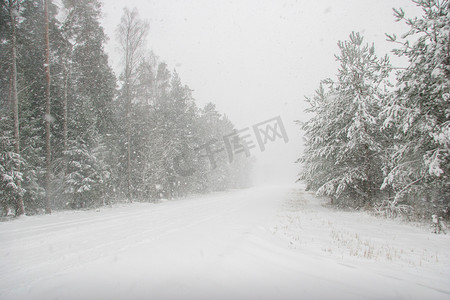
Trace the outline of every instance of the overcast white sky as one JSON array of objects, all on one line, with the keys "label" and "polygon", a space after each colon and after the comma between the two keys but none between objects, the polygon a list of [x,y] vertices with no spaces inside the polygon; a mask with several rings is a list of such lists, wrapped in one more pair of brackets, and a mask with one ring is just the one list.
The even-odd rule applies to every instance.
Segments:
[{"label": "overcast white sky", "polygon": [[[194,90],[194,96],[200,106],[213,101],[219,110],[229,116],[238,129],[244,128],[279,115],[287,128],[290,141],[287,145],[281,140],[272,143],[264,154],[254,149],[262,170],[269,170],[279,178],[286,176],[292,183],[300,167],[292,163],[300,156],[301,132],[292,122],[297,119],[304,120],[304,97],[312,95],[322,79],[334,76],[337,70],[334,54],[338,52],[337,41],[347,39],[352,31],[362,32],[367,42],[374,43],[379,56],[389,52],[395,46],[385,41],[384,33],[395,33],[399,36],[409,28],[401,23],[395,23],[392,13],[392,7],[402,7],[410,17],[421,12],[410,0],[316,0],[312,1],[252,0],[210,1],[201,0],[128,0],[103,0],[103,26],[110,39],[106,49],[110,56],[110,61],[117,74],[120,70],[120,63],[115,36],[115,31],[125,6],[138,9],[141,18],[149,22],[148,48],[153,50],[172,69],[176,68],[182,80]],[[393,63],[403,63],[393,59]]]}]

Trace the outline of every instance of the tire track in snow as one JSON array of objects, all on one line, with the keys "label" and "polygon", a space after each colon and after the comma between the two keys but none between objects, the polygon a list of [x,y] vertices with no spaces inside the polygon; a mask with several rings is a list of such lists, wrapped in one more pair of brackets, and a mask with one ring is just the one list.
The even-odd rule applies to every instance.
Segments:
[{"label": "tire track in snow", "polygon": [[[94,225],[93,231],[101,233],[107,230],[119,229],[114,236],[114,240],[92,245],[81,245],[75,249],[68,249],[64,248],[51,254],[48,260],[40,261],[42,254],[39,250],[28,254],[27,259],[18,262],[8,269],[4,276],[0,276],[0,282],[8,286],[18,284],[9,280],[9,274],[26,269],[28,274],[37,273],[42,269],[52,270],[49,276],[37,276],[35,282],[50,278],[65,271],[82,266],[86,263],[114,255],[108,254],[108,249],[114,248],[116,253],[125,251],[143,244],[150,243],[169,235],[209,221],[226,214],[232,214],[238,210],[234,208],[224,210],[225,205],[217,206],[218,203],[226,201],[221,197],[204,199],[194,199],[199,201],[190,201],[184,204],[181,200],[170,202],[164,202],[164,206],[157,208],[153,205],[141,211],[122,214],[118,217],[114,216],[95,218],[95,220],[88,219],[54,223],[46,226],[42,226],[37,230],[24,230],[28,235],[14,240],[16,247],[22,248],[24,240],[34,240],[44,237],[50,237],[56,233],[60,235],[61,231],[65,231],[67,240],[72,237],[77,240],[77,235],[82,235]],[[162,226],[160,221],[154,228],[129,234],[129,228],[125,227],[127,221],[132,217],[134,227],[140,223],[148,224],[147,218],[164,213],[171,216],[188,215],[195,212],[188,223],[180,226],[180,221],[172,221]],[[208,217],[197,220],[198,213],[209,215]],[[222,212],[210,215],[210,212],[218,209]],[[25,283],[16,287],[21,288],[30,283]],[[148,236],[155,233],[159,233],[149,239]],[[37,249],[43,245],[36,245]],[[56,240],[52,243],[62,242]],[[61,224],[66,225],[61,228]]]}]

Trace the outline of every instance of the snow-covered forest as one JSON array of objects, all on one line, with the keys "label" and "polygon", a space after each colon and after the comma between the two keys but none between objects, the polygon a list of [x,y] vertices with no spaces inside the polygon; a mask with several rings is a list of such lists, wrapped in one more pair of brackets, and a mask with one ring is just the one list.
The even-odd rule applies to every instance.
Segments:
[{"label": "snow-covered forest", "polygon": [[411,28],[407,33],[385,34],[389,42],[398,44],[395,55],[407,58],[408,64],[404,67],[392,66],[388,56],[376,57],[374,45],[367,41],[358,33],[351,33],[349,40],[338,42],[339,51],[335,58],[340,64],[336,78],[323,80],[314,97],[308,99],[312,119],[301,124],[306,140],[306,149],[299,161],[304,166],[299,178],[306,181],[310,189],[317,191],[318,195],[330,196],[331,202],[343,207],[372,209],[387,216],[399,216],[431,219],[432,214],[435,219],[448,220],[450,215],[449,145],[450,137],[450,3],[446,1],[426,1],[416,0],[416,4],[423,9],[422,18],[407,17],[401,8],[393,10],[397,22],[405,22]]},{"label": "snow-covered forest", "polygon": [[0,299],[449,299],[450,259],[450,177],[450,0],[411,0],[410,7],[389,9],[393,24],[402,24],[406,32],[377,32],[395,51],[381,55],[386,46],[370,40],[382,24],[387,1],[272,1],[268,0],[190,1],[50,0],[0,0],[0,278]]},{"label": "snow-covered forest", "polygon": [[[98,0],[62,1],[58,7],[53,1],[4,0],[1,7],[0,44],[1,76],[0,80],[1,110],[0,194],[3,214],[20,215],[25,213],[29,215],[59,209],[96,207],[123,199],[152,201],[161,198],[181,197],[193,193],[202,193],[247,186],[251,160],[237,156],[231,164],[225,153],[215,154],[215,165],[211,166],[203,145],[208,145],[234,130],[233,123],[210,103],[203,107],[197,107],[189,86],[184,85],[176,70],[172,70],[149,49],[144,48],[149,24],[138,16],[137,10],[124,10],[114,38],[119,41],[123,68],[117,79],[109,65],[103,45],[108,38],[100,24],[101,4]],[[187,169],[196,171],[188,176],[181,171]]]}]

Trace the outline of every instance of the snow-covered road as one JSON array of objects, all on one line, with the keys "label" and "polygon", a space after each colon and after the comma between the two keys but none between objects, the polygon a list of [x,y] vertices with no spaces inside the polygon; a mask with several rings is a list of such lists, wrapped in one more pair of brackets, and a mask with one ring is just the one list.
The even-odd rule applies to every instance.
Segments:
[{"label": "snow-covered road", "polygon": [[[450,299],[450,241],[449,236],[430,235],[423,229],[375,218],[365,214],[337,212],[324,207],[311,195],[291,186],[257,188],[183,199],[155,204],[137,203],[83,212],[61,212],[48,216],[24,217],[18,220],[0,224],[0,299],[331,299],[397,299],[402,298],[425,299]],[[419,256],[420,266],[415,263],[415,256],[402,251],[421,251],[421,243],[427,243],[428,254]],[[396,244],[384,252],[380,250],[394,240]],[[406,232],[406,240],[401,240],[401,232]]]}]

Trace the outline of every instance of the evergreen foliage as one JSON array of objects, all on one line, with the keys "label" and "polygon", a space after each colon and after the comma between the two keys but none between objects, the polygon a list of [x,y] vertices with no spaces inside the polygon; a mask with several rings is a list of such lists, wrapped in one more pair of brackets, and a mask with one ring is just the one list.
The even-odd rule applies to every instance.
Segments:
[{"label": "evergreen foliage", "polygon": [[345,206],[358,206],[367,205],[397,211],[404,211],[411,206],[419,217],[430,217],[434,214],[448,218],[450,193],[449,167],[450,113],[450,1],[413,0],[424,11],[421,18],[406,18],[403,9],[393,9],[397,21],[405,21],[411,29],[398,40],[395,34],[387,35],[388,41],[398,43],[401,47],[393,51],[395,55],[407,57],[409,63],[407,67],[398,71],[394,80],[389,75],[392,69],[387,58],[378,59],[373,48],[362,44],[362,36],[352,33],[349,41],[338,43],[340,54],[335,58],[341,63],[336,80],[327,79],[322,82],[314,97],[309,100],[312,118],[301,126],[305,133],[306,150],[299,161],[304,165],[299,180],[305,180],[310,188],[321,194],[340,200],[342,196],[352,201],[338,201]]},{"label": "evergreen foliage", "polygon": [[[108,38],[100,25],[101,4],[99,0],[64,0],[58,3],[49,1],[49,37],[51,73],[51,116],[45,116],[46,95],[44,6],[42,1],[26,0],[2,1],[0,17],[0,128],[3,132],[0,142],[0,201],[4,214],[14,215],[18,198],[23,199],[26,214],[42,213],[45,209],[46,147],[45,122],[50,120],[52,169],[51,204],[53,208],[84,208],[95,207],[123,199],[153,201],[161,197],[170,198],[238,186],[231,178],[248,174],[248,169],[238,168],[237,164],[228,165],[224,160],[213,171],[199,155],[198,148],[213,137],[218,139],[233,130],[232,124],[218,113],[214,117],[214,125],[203,122],[203,110],[197,107],[190,88],[184,84],[176,71],[170,72],[167,65],[144,46],[147,23],[139,19],[138,11],[125,9],[118,31],[118,41],[127,49],[124,70],[117,79],[108,63],[104,47]],[[18,114],[20,153],[16,150],[14,115],[11,95],[12,61],[12,33],[11,10],[15,18]],[[135,39],[125,36],[127,25],[135,25]],[[188,176],[176,168],[195,170]],[[210,172],[221,174],[216,184]]]}]

